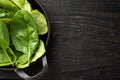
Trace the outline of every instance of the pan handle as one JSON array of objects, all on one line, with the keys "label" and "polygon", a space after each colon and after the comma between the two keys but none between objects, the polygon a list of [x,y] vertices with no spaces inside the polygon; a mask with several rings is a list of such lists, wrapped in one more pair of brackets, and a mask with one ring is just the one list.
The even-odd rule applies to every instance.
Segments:
[{"label": "pan handle", "polygon": [[34,76],[30,76],[23,71],[24,70],[20,70],[18,69],[14,70],[18,75],[19,76],[25,80],[31,80],[38,79],[44,75],[47,71],[48,69],[48,65],[46,56],[45,55],[42,57],[42,61],[43,67],[42,71],[37,74]]}]

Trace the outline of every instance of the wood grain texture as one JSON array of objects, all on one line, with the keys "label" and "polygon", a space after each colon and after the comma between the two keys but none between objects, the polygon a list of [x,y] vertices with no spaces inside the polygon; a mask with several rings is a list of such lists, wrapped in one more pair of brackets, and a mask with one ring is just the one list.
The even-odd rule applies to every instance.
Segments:
[{"label": "wood grain texture", "polygon": [[[91,80],[85,77],[86,75],[90,75],[91,72],[87,72],[85,73],[82,71],[87,70],[88,70],[93,68],[99,68],[97,69],[92,71],[94,76],[88,76],[92,80],[118,80],[113,75],[117,76],[116,71],[120,68],[116,67],[119,66],[120,62],[120,10],[120,1],[118,0],[39,0],[44,7],[48,15],[50,21],[51,27],[51,37],[50,42],[47,53],[49,68],[48,74],[41,79],[46,80]],[[112,73],[113,70],[115,74],[111,74],[112,78],[107,78],[105,79],[105,76],[103,74],[102,79],[96,74],[98,73],[102,74],[101,72],[105,73],[104,72],[104,70],[107,71],[110,76],[109,71]],[[7,76],[7,77],[11,78],[10,74],[9,76],[4,73],[2,74],[5,76],[0,76],[1,77]],[[109,66],[116,66],[114,67],[108,67]],[[100,68],[98,67],[102,67],[102,69],[99,69]],[[107,69],[103,67],[107,67]],[[115,68],[117,69],[112,69]],[[1,75],[1,70],[0,73]]]}]

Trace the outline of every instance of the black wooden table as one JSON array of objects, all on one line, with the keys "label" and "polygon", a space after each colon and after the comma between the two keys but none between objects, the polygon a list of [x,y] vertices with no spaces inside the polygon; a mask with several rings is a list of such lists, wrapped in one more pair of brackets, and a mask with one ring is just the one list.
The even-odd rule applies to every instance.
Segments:
[{"label": "black wooden table", "polygon": [[[48,60],[49,66],[49,70],[47,74],[40,79],[37,80],[120,80],[120,0],[38,0],[41,2],[45,9],[48,15],[50,21],[51,27],[51,37],[50,42],[47,53]],[[14,72],[0,71],[0,78],[5,79],[19,79],[19,78]]]}]

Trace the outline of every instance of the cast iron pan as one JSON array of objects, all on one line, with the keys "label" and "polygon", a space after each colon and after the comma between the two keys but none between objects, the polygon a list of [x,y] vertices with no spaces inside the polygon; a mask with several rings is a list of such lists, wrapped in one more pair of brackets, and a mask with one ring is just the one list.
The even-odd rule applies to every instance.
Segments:
[{"label": "cast iron pan", "polygon": [[[38,60],[41,60],[41,64],[40,61],[36,61],[35,63],[30,65],[30,67],[28,67],[28,71],[26,67],[26,69],[11,68],[10,67],[8,68],[0,68],[1,70],[5,70],[14,71],[18,74],[18,76],[26,80],[33,80],[38,79],[45,74],[48,68],[47,58],[46,57],[46,53],[41,57],[42,58]],[[49,22],[48,17],[44,9],[40,3],[39,0],[28,0],[31,4],[33,9],[37,9],[44,14],[45,14],[47,20],[48,28],[48,33],[47,33],[41,37],[45,44],[45,48],[47,48],[48,43],[50,35],[50,26]],[[33,75],[32,76],[26,73],[25,71],[27,71],[29,72],[29,70],[31,70],[30,74],[31,73],[33,72],[31,71],[35,72],[33,71],[37,69],[34,67],[38,66],[38,69],[41,65],[42,67],[42,69],[40,71]]]}]

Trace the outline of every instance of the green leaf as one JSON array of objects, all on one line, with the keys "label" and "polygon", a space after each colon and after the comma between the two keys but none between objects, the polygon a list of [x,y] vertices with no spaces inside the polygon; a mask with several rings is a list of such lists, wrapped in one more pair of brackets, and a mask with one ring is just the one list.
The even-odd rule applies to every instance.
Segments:
[{"label": "green leaf", "polygon": [[10,25],[9,24],[12,19],[12,16],[15,14],[12,12],[6,12],[5,9],[1,8],[0,9],[0,20],[2,20],[6,25]]},{"label": "green leaf", "polygon": [[[11,65],[11,64],[8,58],[5,54],[3,50],[0,48],[0,67],[7,66]],[[10,56],[10,58],[11,58],[11,57]]]},{"label": "green leaf", "polygon": [[11,0],[13,3],[17,5],[20,9],[27,10],[29,13],[32,9],[30,3],[26,0]]},{"label": "green leaf", "polygon": [[[8,32],[8,29],[7,26],[3,23],[3,21],[0,20],[0,47],[2,50],[1,51],[2,53],[1,54],[3,54],[3,55],[0,56],[6,56],[7,58],[6,59],[8,59],[11,65],[12,64],[14,66],[14,64],[13,61],[11,59],[6,50],[7,50],[7,48],[9,48],[10,39],[9,39],[9,32]],[[12,54],[14,54],[13,52]],[[4,53],[4,54],[3,53]]]},{"label": "green leaf", "polygon": [[1,20],[7,25],[9,25],[12,20],[12,18],[0,18],[0,20]]},{"label": "green leaf", "polygon": [[39,46],[37,51],[33,57],[31,62],[34,62],[38,59],[43,56],[46,51],[45,48],[44,44],[42,40],[40,40]]},{"label": "green leaf", "polygon": [[13,67],[16,60],[16,56],[10,47],[9,46],[5,52],[4,50],[0,48],[0,67],[7,66],[11,65],[12,63]]},{"label": "green leaf", "polygon": [[19,10],[19,8],[9,0],[0,0],[0,7],[4,8],[6,11],[11,12],[15,12]]},{"label": "green leaf", "polygon": [[0,16],[1,18],[6,17],[7,13],[6,12],[3,8],[0,8]]},{"label": "green leaf", "polygon": [[12,0],[0,0],[0,7],[4,9],[4,14],[2,9],[2,12],[1,17],[8,18],[12,18],[15,13],[19,10],[21,10],[12,2],[10,1]]},{"label": "green leaf", "polygon": [[5,9],[1,8],[0,9],[0,20],[2,20],[6,25],[10,25],[9,24],[12,19],[12,16],[15,15],[11,12],[6,12]]},{"label": "green leaf", "polygon": [[[22,10],[18,11],[13,17],[13,20],[11,21],[10,28],[10,33],[12,41],[13,44],[16,50],[21,52],[24,53],[20,55],[22,56],[18,57],[17,62],[20,62],[15,64],[18,64],[15,66],[19,67],[18,65],[24,64],[25,62],[25,65],[29,65],[30,63],[30,58],[34,53],[38,46],[39,41],[38,34],[35,22],[33,21],[32,16],[29,14],[30,13],[24,10]],[[21,67],[23,68],[26,66]],[[27,64],[26,62],[27,59]]]},{"label": "green leaf", "polygon": [[31,13],[32,16],[37,25],[38,31],[40,35],[42,35],[46,33],[47,33],[48,29],[47,23],[46,20],[45,15],[40,12],[37,10],[33,10]]},{"label": "green leaf", "polygon": [[8,29],[4,22],[0,20],[0,46],[2,49],[6,49],[10,46],[9,45],[10,42]]},{"label": "green leaf", "polygon": [[29,54],[22,54],[19,56],[17,56],[18,58],[16,62],[15,63],[16,67],[19,68],[23,68],[28,67],[30,63],[27,62],[31,61],[27,59],[28,55]]}]

